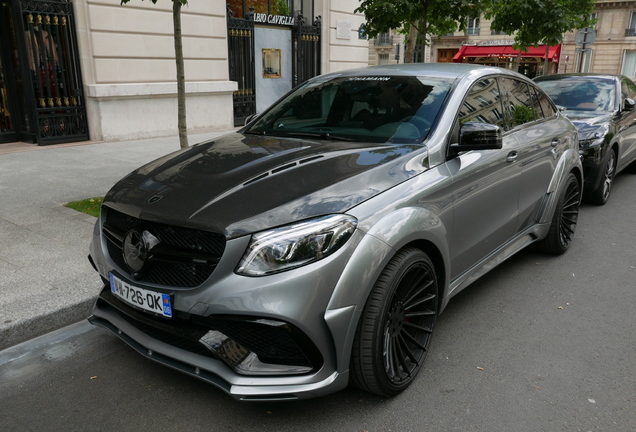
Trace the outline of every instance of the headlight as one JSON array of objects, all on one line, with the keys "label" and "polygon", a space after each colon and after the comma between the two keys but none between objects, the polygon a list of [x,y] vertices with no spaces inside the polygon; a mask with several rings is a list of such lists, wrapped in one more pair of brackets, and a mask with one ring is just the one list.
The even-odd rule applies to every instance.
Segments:
[{"label": "headlight", "polygon": [[586,133],[584,137],[579,137],[579,145],[581,149],[585,149],[594,146],[600,146],[606,138],[606,136],[609,132],[609,128],[607,124],[602,124],[597,128]]},{"label": "headlight", "polygon": [[247,250],[237,268],[235,273],[251,276],[261,276],[293,269],[319,260],[335,252],[351,237],[357,225],[357,220],[351,216],[343,215],[331,215],[263,232],[253,235]]}]

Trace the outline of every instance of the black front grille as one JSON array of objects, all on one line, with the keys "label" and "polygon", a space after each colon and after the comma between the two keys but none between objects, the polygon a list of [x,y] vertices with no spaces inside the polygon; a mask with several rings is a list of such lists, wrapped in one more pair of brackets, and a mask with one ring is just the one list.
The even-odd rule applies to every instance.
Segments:
[{"label": "black front grille", "polygon": [[[102,212],[104,218],[103,233],[107,241],[108,252],[112,260],[131,277],[135,280],[173,287],[195,287],[200,285],[212,274],[225,249],[225,237],[219,234],[205,231],[142,220],[125,214],[104,205]],[[126,264],[123,254],[123,242],[127,233],[134,229],[148,231],[159,240],[159,253],[153,253],[141,271],[135,272]]]}]

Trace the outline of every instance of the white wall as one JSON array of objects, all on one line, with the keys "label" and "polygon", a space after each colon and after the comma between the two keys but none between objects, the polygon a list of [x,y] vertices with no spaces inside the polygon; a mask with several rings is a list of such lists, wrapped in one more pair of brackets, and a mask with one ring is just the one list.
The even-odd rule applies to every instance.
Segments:
[{"label": "white wall", "polygon": [[[359,0],[316,0],[315,7],[316,15],[322,15],[323,35],[322,45],[323,49],[322,63],[322,72],[325,73],[366,66],[368,65],[368,41],[364,39],[358,39],[358,30],[361,24],[365,22],[364,15],[352,12],[360,5]],[[345,38],[337,33],[339,21],[341,30],[350,26],[349,37]]]},{"label": "white wall", "polygon": [[[116,140],[171,135],[177,134],[176,73],[173,36],[172,1],[160,0],[155,5],[151,1],[131,0],[127,5],[120,5],[120,0],[74,0],[75,7],[91,138],[95,140]],[[182,8],[182,25],[187,99],[188,129],[190,133],[233,128],[232,92],[237,86],[228,80],[227,34],[224,1],[192,1]]]},{"label": "white wall", "polygon": [[[172,4],[171,0],[159,0],[155,5],[149,0],[131,0],[127,5],[120,5],[120,0],[74,0],[91,140],[120,140],[172,135],[177,134],[176,71],[174,59]],[[218,0],[192,0],[182,10],[182,20],[187,100],[188,131],[192,133],[233,128],[233,115],[232,92],[237,89],[237,84],[229,80],[226,17],[226,3]],[[368,41],[358,38],[358,28],[364,21],[364,15],[352,13],[359,5],[359,0],[315,0],[315,13],[322,16],[322,73],[366,66],[368,61]],[[346,34],[337,34],[338,28],[347,28]]]}]

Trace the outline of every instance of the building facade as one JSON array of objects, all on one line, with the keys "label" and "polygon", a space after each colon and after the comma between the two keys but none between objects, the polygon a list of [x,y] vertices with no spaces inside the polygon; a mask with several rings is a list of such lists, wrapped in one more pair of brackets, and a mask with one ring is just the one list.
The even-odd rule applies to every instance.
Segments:
[{"label": "building facade", "polygon": [[[376,37],[369,40],[369,65],[374,65],[397,64],[404,63],[404,49],[405,35],[393,30],[389,32],[380,34]],[[417,45],[414,51],[415,62],[422,62],[421,57],[421,46]],[[430,44],[425,47],[424,59],[423,62],[427,63],[431,62],[430,53]]]},{"label": "building facade", "polygon": [[[519,52],[513,49],[514,36],[492,30],[490,26],[491,22],[482,16],[467,19],[466,30],[440,36],[431,36],[430,47],[424,62],[462,62],[480,64],[488,64],[513,69],[518,67],[518,71],[530,77],[544,74],[544,60],[548,56],[548,73],[584,72],[621,74],[636,79],[636,0],[628,1],[610,1],[602,0],[597,2],[593,16],[598,22],[593,26],[594,34],[592,42],[583,47],[576,43],[576,31],[565,34],[561,44],[546,49],[545,45],[530,48],[519,56]],[[398,48],[402,54],[404,37],[396,32],[392,31],[369,41],[369,65],[397,63],[396,55]]]},{"label": "building facade", "polygon": [[575,40],[576,32],[566,34],[563,41],[563,49],[561,61],[559,67],[560,72],[583,72],[620,74],[636,79],[636,1],[597,1],[593,17],[598,20],[594,27],[595,33],[594,41],[585,47],[585,51],[581,52],[582,47],[577,45]]},{"label": "building facade", "polygon": [[[116,0],[6,0],[0,3],[0,142],[24,141],[45,144],[83,140],[120,140],[172,135],[177,131],[176,77],[171,1],[161,0],[154,4],[148,1],[134,0],[123,6]],[[262,110],[297,84],[315,75],[366,65],[368,60],[367,41],[359,38],[358,30],[365,17],[353,13],[359,2],[355,0],[231,0],[227,2],[191,0],[181,14],[185,65],[188,132],[193,133],[231,128],[250,114]]]},{"label": "building facade", "polygon": [[517,70],[521,73],[531,78],[544,74],[545,58],[548,57],[548,63],[549,73],[556,73],[561,59],[562,46],[547,47],[543,45],[536,47],[531,47],[526,51],[515,50],[512,46],[514,42],[514,37],[491,29],[491,21],[483,17],[468,18],[465,30],[441,36],[432,36],[431,47],[431,55],[432,61],[441,62],[457,62],[490,65]]}]

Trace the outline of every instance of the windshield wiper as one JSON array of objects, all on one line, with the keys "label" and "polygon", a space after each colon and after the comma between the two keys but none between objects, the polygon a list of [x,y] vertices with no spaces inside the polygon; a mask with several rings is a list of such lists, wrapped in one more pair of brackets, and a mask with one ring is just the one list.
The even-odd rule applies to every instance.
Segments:
[{"label": "windshield wiper", "polygon": [[352,138],[339,136],[328,133],[303,132],[285,132],[285,136],[296,137],[307,137],[318,138],[326,140],[341,141],[357,141]]},{"label": "windshield wiper", "polygon": [[325,135],[324,133],[323,139],[326,139],[338,141],[356,141],[355,139],[331,134],[330,133],[326,133]]}]

